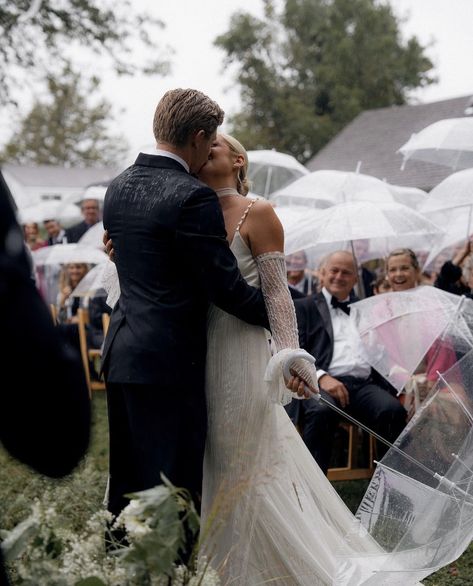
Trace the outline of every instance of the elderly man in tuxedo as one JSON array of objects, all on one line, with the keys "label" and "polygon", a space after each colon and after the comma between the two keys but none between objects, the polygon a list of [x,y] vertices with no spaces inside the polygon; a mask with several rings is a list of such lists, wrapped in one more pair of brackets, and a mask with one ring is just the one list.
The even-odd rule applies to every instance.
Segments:
[{"label": "elderly man in tuxedo", "polygon": [[[357,280],[357,272],[353,255],[346,251],[337,251],[328,256],[321,273],[324,285],[321,292],[307,298],[295,300],[299,331],[300,345],[316,358],[320,392],[324,398],[335,404],[391,442],[395,440],[406,424],[406,412],[398,400],[390,391],[359,353],[359,342],[354,327],[349,318],[350,293]],[[314,398],[303,401],[292,401],[287,410],[293,421],[301,426],[304,441],[325,474],[329,466],[333,439],[339,416],[327,406]]]},{"label": "elderly man in tuxedo", "polygon": [[68,243],[77,243],[83,235],[93,226],[101,220],[100,204],[98,200],[89,198],[81,200],[81,212],[83,216],[83,220],[79,223],[74,225],[67,229],[65,235]]}]

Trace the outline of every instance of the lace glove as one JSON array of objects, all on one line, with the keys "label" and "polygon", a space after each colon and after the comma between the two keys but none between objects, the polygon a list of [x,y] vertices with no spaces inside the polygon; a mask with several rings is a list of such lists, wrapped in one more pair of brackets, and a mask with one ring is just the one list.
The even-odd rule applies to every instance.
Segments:
[{"label": "lace glove", "polygon": [[109,260],[106,265],[103,272],[102,277],[102,286],[106,291],[108,295],[106,301],[107,305],[113,309],[121,294],[119,281],[118,274],[116,268],[115,263]]},{"label": "lace glove", "polygon": [[[285,257],[282,252],[269,252],[256,257],[257,264],[261,281],[261,287],[264,298],[273,340],[277,355],[281,353],[281,357],[292,372],[313,388],[318,389],[315,366],[302,358],[294,356],[297,352],[287,352],[288,349],[296,350],[300,357],[297,323],[294,307],[287,285]],[[292,392],[291,398],[297,397]]]}]

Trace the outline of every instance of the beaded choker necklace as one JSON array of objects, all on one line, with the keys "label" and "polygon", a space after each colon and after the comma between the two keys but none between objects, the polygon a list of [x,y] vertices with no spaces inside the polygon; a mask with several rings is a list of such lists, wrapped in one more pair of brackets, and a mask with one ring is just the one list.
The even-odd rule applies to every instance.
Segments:
[{"label": "beaded choker necklace", "polygon": [[216,193],[219,198],[221,197],[232,196],[238,196],[240,195],[236,189],[237,188],[231,187],[226,187],[228,188],[224,188],[218,189],[217,188]]}]

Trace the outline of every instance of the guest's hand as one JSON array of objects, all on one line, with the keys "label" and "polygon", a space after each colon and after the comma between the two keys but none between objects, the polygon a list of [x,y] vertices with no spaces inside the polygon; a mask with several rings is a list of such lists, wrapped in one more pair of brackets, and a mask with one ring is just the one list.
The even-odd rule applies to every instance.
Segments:
[{"label": "guest's hand", "polygon": [[335,378],[334,378],[327,374],[323,374],[319,379],[319,386],[330,395],[339,402],[342,408],[345,408],[349,403],[349,395],[345,385]]},{"label": "guest's hand", "polygon": [[105,247],[106,252],[110,260],[114,262],[114,252],[113,243],[111,239],[109,237],[108,232],[109,231],[105,230],[103,236],[103,243]]}]

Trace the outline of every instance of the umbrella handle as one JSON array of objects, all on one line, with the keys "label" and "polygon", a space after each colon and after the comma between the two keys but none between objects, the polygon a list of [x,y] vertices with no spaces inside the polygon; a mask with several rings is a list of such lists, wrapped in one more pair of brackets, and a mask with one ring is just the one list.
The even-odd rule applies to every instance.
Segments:
[{"label": "umbrella handle", "polygon": [[[300,349],[295,351],[288,357],[287,357],[283,364],[283,374],[286,380],[288,380],[293,376],[290,371],[290,366],[292,362],[296,359],[300,358],[307,361],[311,364],[315,364],[316,361],[314,357],[304,350]],[[305,389],[310,395],[312,397],[318,396],[318,393],[314,393],[304,384]],[[302,398],[302,397],[295,396],[294,398]]]}]

